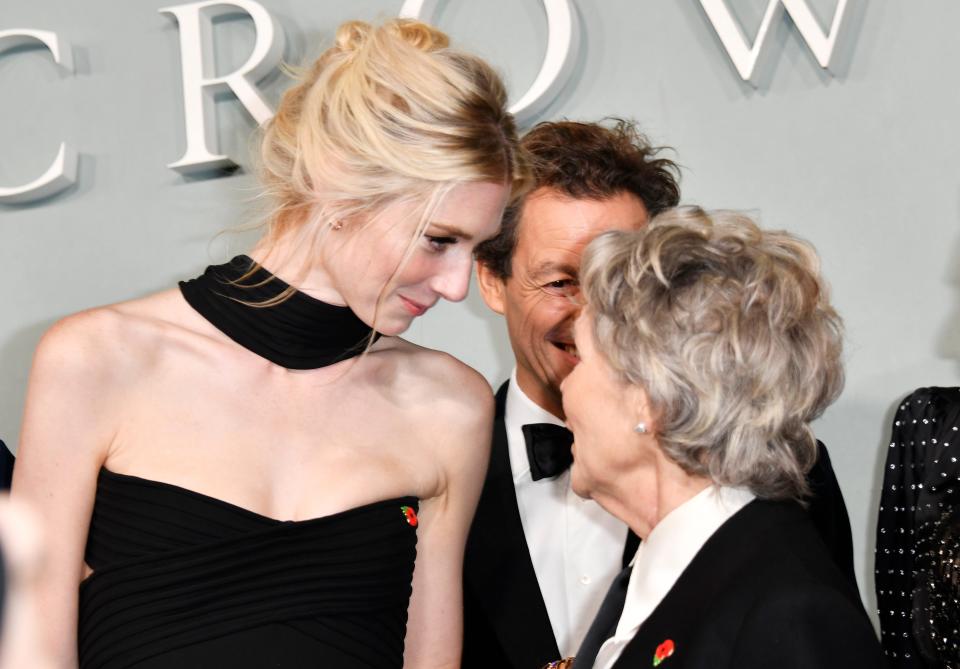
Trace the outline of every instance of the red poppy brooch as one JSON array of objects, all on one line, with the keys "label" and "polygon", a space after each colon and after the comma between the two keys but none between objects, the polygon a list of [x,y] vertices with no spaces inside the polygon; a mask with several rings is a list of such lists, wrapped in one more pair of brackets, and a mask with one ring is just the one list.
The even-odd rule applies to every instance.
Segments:
[{"label": "red poppy brooch", "polygon": [[401,510],[404,515],[406,520],[408,524],[416,528],[418,524],[418,519],[415,511],[412,507],[406,506],[401,506]]},{"label": "red poppy brooch", "polygon": [[675,650],[675,645],[673,641],[669,639],[667,639],[659,645],[656,649],[653,660],[653,666],[655,667],[659,666],[661,662],[672,655]]}]

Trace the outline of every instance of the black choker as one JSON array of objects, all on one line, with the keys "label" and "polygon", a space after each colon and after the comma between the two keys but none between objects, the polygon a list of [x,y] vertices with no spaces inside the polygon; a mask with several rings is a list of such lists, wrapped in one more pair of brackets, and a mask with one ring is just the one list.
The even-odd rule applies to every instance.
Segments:
[{"label": "black choker", "polygon": [[275,299],[290,286],[261,267],[252,272],[255,263],[251,258],[241,255],[222,265],[208,267],[200,277],[178,283],[183,296],[194,309],[235,342],[283,368],[300,370],[320,368],[354,357],[366,349],[372,330],[348,308],[328,304],[296,290],[282,302],[271,306],[249,306]]}]

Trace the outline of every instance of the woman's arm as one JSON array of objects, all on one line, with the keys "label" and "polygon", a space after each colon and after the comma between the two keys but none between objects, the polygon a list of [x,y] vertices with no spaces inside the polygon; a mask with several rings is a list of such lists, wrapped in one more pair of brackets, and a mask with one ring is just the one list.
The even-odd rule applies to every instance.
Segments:
[{"label": "woman's arm", "polygon": [[488,465],[494,406],[491,390],[485,380],[475,372],[456,363],[461,369],[452,378],[456,379],[456,390],[449,393],[458,398],[456,402],[438,402],[443,408],[439,418],[436,404],[431,406],[434,448],[442,464],[443,489],[440,495],[422,503],[418,528],[418,552],[414,574],[405,646],[404,669],[455,669],[460,667],[462,642],[462,566],[465,543]]},{"label": "woman's arm", "polygon": [[84,314],[66,319],[53,327],[42,339],[36,352],[30,378],[20,445],[13,479],[12,496],[27,503],[37,511],[47,546],[47,558],[39,591],[39,604],[44,616],[45,645],[52,653],[58,668],[77,667],[77,622],[78,586],[83,574],[84,549],[95,493],[97,475],[111,437],[109,428],[109,379],[101,351],[106,349],[99,317]]},{"label": "woman's arm", "polygon": [[0,646],[0,667],[40,669],[56,669],[50,660],[49,653],[41,638],[41,633],[44,626],[43,613],[37,602],[37,590],[43,579],[42,567],[45,563],[46,549],[41,537],[39,521],[30,507],[10,499],[5,494],[0,496],[0,546],[3,564],[3,599],[2,642]]}]

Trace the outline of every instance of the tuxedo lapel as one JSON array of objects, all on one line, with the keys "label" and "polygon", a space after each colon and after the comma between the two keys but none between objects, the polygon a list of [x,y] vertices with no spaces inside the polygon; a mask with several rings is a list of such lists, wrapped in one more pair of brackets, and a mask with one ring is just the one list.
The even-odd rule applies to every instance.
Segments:
[{"label": "tuxedo lapel", "polygon": [[465,579],[491,623],[502,645],[510,657],[519,659],[515,666],[520,669],[537,668],[559,657],[559,652],[539,586],[524,535],[511,471],[504,418],[508,383],[504,383],[496,395],[496,410],[490,466],[469,537],[465,559]]},{"label": "tuxedo lapel", "polygon": [[622,560],[622,567],[625,568],[629,565],[637,551],[640,543],[640,539],[632,530],[628,528]]},{"label": "tuxedo lapel", "polygon": [[6,446],[2,440],[0,440],[0,491],[9,490],[11,486],[14,465],[15,459],[13,455]]}]

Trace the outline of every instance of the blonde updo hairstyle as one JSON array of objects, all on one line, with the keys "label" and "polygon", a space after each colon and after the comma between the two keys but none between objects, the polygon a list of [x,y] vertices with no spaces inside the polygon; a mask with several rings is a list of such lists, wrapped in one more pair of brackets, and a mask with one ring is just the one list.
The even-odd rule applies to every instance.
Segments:
[{"label": "blonde updo hairstyle", "polygon": [[260,154],[260,177],[275,206],[266,226],[266,244],[292,233],[300,236],[297,246],[319,243],[330,226],[341,225],[357,214],[373,215],[398,199],[411,198],[423,203],[420,223],[408,249],[409,255],[432,210],[452,187],[463,182],[489,182],[509,184],[518,192],[525,186],[526,174],[513,117],[506,111],[507,95],[499,76],[481,59],[450,48],[448,37],[437,29],[416,20],[394,19],[376,27],[356,20],[339,26],[333,46],[323,53],[284,95],[275,116],[264,128]]},{"label": "blonde updo hairstyle", "polygon": [[582,285],[598,348],[624,382],[644,387],[657,417],[656,436],[663,451],[690,474],[708,477],[717,484],[746,487],[759,497],[770,499],[801,498],[810,493],[805,477],[816,458],[817,444],[809,424],[837,398],[843,387],[842,321],[829,302],[828,289],[820,275],[818,257],[811,245],[785,232],[760,230],[747,216],[731,212],[707,213],[695,206],[664,211],[643,231],[603,233],[588,246],[583,260]]}]

